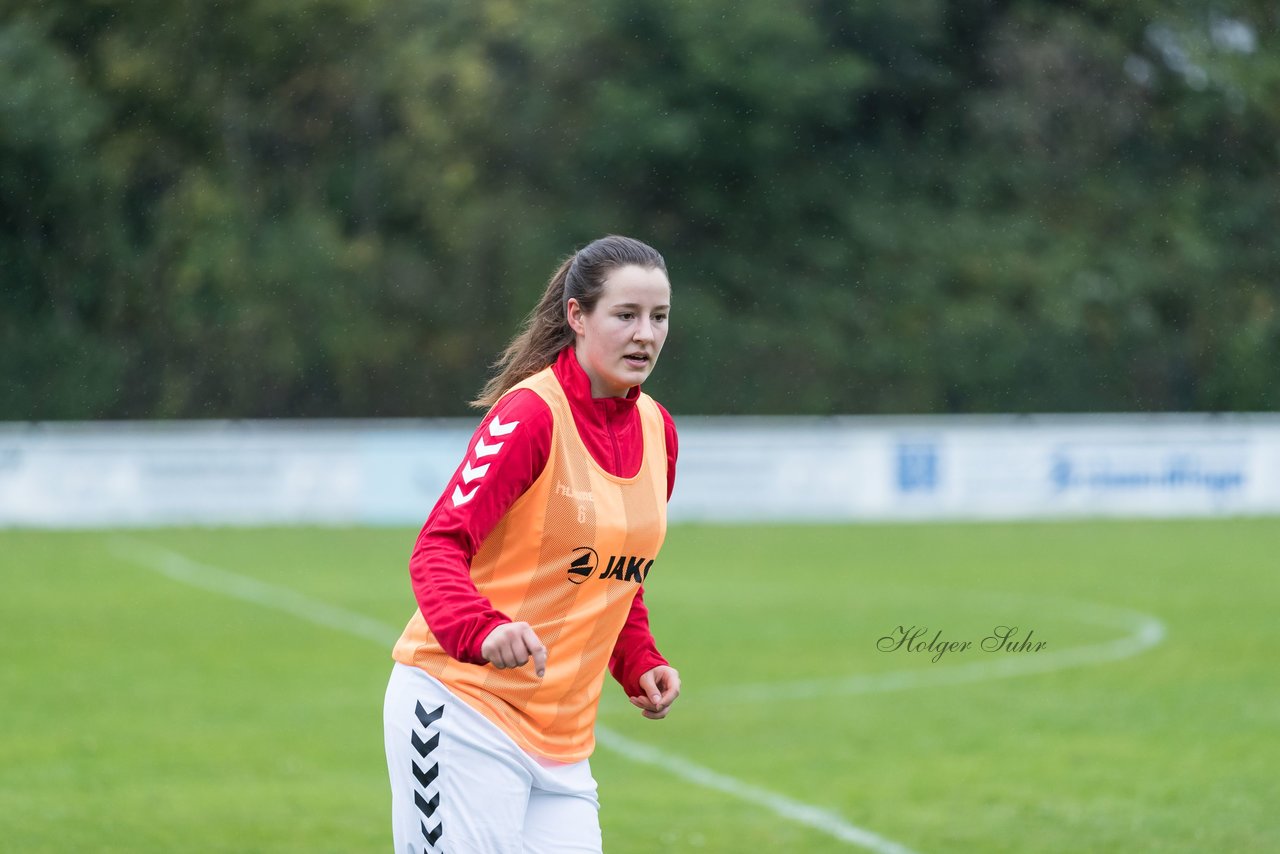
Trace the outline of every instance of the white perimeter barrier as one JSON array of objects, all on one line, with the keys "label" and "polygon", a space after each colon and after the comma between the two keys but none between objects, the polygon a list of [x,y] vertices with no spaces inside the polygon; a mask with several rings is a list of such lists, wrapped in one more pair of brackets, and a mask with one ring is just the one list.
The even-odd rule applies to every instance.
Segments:
[{"label": "white perimeter barrier", "polygon": [[[1280,514],[1280,414],[1203,416],[1183,415],[761,418],[678,418],[681,445],[672,521],[1015,519],[1090,516],[1200,516]],[[144,422],[0,424],[0,526],[81,527],[180,524],[421,524],[464,454],[475,420],[431,421]]]}]

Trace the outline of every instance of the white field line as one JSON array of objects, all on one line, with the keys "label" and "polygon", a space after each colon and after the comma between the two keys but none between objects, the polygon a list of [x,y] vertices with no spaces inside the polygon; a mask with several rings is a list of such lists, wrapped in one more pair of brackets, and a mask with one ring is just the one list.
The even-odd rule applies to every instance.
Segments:
[{"label": "white field line", "polygon": [[[389,646],[399,637],[400,632],[387,624],[308,597],[295,591],[192,560],[184,555],[134,538],[116,537],[109,542],[109,551],[130,563],[152,570],[173,580],[208,591],[283,612],[324,627]],[[910,849],[846,822],[836,814],[751,785],[682,758],[630,740],[598,724],[595,732],[601,745],[630,760],[658,767],[688,782],[738,798],[768,810],[782,818],[811,828],[834,838],[879,854],[915,854]]]},{"label": "white field line", "polygon": [[[728,685],[699,690],[700,697],[719,702],[751,702],[813,699],[825,697],[857,695],[982,681],[1057,671],[1077,667],[1096,665],[1132,657],[1160,644],[1168,634],[1165,625],[1153,616],[1123,609],[1055,600],[1050,600],[1059,611],[1084,621],[1128,630],[1129,634],[1114,640],[1072,647],[1054,651],[980,653],[989,656],[988,660],[952,665],[926,665],[919,668],[822,679]],[[999,596],[1005,600],[1018,597]]]},{"label": "white field line", "polygon": [[910,849],[864,829],[851,825],[834,813],[743,782],[735,778],[716,772],[677,756],[631,740],[611,730],[597,726],[596,733],[598,743],[633,761],[658,767],[692,783],[721,792],[769,810],[782,817],[820,831],[836,839],[881,854],[914,854]]},{"label": "white field line", "polygon": [[110,542],[110,550],[119,557],[152,570],[173,580],[204,590],[284,612],[312,623],[382,644],[394,644],[400,633],[387,624],[306,596],[289,589],[193,560],[179,553],[133,538],[117,537]]}]

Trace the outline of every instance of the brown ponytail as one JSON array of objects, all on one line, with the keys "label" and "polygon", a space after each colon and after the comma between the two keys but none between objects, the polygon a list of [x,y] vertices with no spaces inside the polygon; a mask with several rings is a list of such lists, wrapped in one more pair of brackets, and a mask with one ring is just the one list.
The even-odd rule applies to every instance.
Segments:
[{"label": "brown ponytail", "polygon": [[486,383],[477,399],[471,402],[472,407],[488,409],[494,405],[508,389],[553,363],[561,349],[575,341],[575,334],[567,321],[567,305],[570,298],[576,299],[588,315],[594,311],[608,275],[617,268],[630,265],[666,271],[665,261],[657,251],[641,241],[616,235],[610,235],[592,242],[564,260],[550,280],[538,304],[525,320],[521,329],[492,366],[498,372]]}]

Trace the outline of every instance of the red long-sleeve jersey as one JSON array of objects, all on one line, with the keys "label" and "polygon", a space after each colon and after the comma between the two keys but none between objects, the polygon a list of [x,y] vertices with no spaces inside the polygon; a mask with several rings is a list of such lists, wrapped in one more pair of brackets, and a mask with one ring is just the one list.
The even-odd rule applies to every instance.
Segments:
[{"label": "red long-sleeve jersey", "polygon": [[[522,389],[504,396],[478,425],[461,464],[423,525],[410,560],[410,575],[417,603],[431,632],[450,656],[468,663],[483,664],[482,642],[495,627],[510,620],[477,591],[470,574],[471,560],[508,509],[542,473],[548,457],[552,436],[552,415],[546,403],[533,391]],[[606,471],[618,477],[632,477],[640,470],[643,454],[643,434],[635,403],[641,389],[633,387],[625,398],[592,398],[589,380],[570,345],[560,353],[552,369],[569,399],[577,431],[594,460]],[[649,626],[642,588],[636,596],[609,660],[610,671],[630,696],[641,694],[637,679],[651,668],[668,663],[656,648]],[[662,407],[667,458],[667,499],[673,489],[678,447],[676,429],[668,412]],[[503,428],[518,422],[518,428],[505,435],[497,451],[488,425],[495,420]],[[488,438],[483,457],[472,452]]]}]

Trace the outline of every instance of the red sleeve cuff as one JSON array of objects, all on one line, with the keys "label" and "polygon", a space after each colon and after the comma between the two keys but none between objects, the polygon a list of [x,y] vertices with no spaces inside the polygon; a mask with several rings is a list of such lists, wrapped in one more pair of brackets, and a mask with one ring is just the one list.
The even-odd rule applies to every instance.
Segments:
[{"label": "red sleeve cuff", "polygon": [[655,667],[667,665],[670,663],[655,649],[650,649],[627,661],[625,665],[617,670],[610,670],[628,696],[639,696],[643,694],[639,681],[640,677]]},{"label": "red sleeve cuff", "polygon": [[472,619],[464,631],[460,632],[452,657],[465,663],[484,665],[487,661],[481,652],[484,640],[498,626],[511,622],[510,618],[498,611],[490,609],[486,614]]}]

